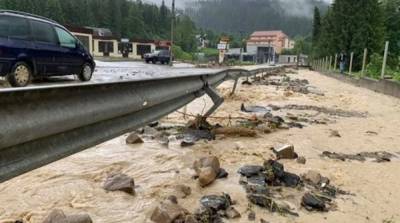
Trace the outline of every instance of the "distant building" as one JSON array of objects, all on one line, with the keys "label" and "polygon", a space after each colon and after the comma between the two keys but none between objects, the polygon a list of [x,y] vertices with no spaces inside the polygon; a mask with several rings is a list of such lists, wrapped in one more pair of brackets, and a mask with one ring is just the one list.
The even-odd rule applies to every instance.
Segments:
[{"label": "distant building", "polygon": [[264,63],[270,61],[275,62],[277,57],[275,57],[281,53],[283,49],[290,49],[294,47],[294,42],[290,40],[290,38],[282,31],[255,31],[250,37],[247,42],[247,53],[254,55],[256,62],[260,63]]},{"label": "distant building", "polygon": [[132,58],[133,59],[142,59],[144,54],[152,52],[156,50],[163,49],[170,49],[171,45],[171,41],[159,40],[144,40],[138,39],[124,38],[120,39],[115,36],[110,29],[93,27],[79,27],[66,25],[65,27],[81,41],[93,56],[100,57]]}]

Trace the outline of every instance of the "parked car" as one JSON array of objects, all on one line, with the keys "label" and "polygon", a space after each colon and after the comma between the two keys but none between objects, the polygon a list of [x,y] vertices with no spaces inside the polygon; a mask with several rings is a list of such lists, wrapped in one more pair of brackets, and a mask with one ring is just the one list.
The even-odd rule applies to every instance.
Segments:
[{"label": "parked car", "polygon": [[160,50],[156,51],[152,52],[154,53],[149,53],[144,55],[144,60],[145,58],[146,63],[150,63],[151,61],[154,65],[155,64],[158,62],[159,62],[162,64],[169,64],[169,63],[171,59],[170,51],[168,50]]},{"label": "parked car", "polygon": [[95,66],[93,58],[81,42],[65,28],[56,22],[43,17],[21,12],[5,10],[0,10],[0,76],[6,76],[10,84],[15,87],[23,87],[28,85],[33,78],[41,77],[76,74],[81,81],[89,81],[92,77]]}]

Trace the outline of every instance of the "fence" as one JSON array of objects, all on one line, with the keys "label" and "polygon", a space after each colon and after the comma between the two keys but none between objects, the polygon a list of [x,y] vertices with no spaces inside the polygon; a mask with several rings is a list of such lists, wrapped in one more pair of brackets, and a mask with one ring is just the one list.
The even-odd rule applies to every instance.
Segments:
[{"label": "fence", "polygon": [[367,69],[367,64],[368,50],[366,49],[364,50],[362,60],[362,66],[359,78],[354,78],[353,73],[354,53],[351,51],[350,56],[348,70],[348,75],[343,75],[338,73],[339,67],[339,55],[329,56],[317,59],[311,61],[311,67],[316,70],[321,72],[321,73],[342,81],[348,83],[358,86],[366,88],[377,92],[396,97],[400,98],[400,82],[395,80],[391,80],[385,76],[386,72],[388,55],[389,51],[389,42],[386,42],[385,47],[384,55],[382,60],[382,64],[380,72],[380,79],[378,80],[370,78],[365,76]]}]

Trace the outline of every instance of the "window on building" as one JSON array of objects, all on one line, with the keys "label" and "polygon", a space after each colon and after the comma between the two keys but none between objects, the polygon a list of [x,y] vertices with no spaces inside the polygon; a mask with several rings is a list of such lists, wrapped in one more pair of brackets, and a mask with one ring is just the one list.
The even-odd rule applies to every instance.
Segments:
[{"label": "window on building", "polygon": [[77,42],[75,38],[70,34],[66,31],[58,27],[55,28],[57,34],[60,45],[60,46],[70,48],[76,48]]},{"label": "window on building", "polygon": [[142,55],[142,56],[147,53],[150,53],[151,51],[151,46],[149,45],[137,45],[137,55]]},{"label": "window on building", "polygon": [[36,21],[31,21],[31,22],[32,33],[34,40],[41,42],[47,43],[56,44],[58,43],[58,39],[54,30],[53,26],[47,23]]},{"label": "window on building", "polygon": [[99,41],[99,52],[103,53],[107,53],[114,52],[114,47],[113,42],[103,41]]}]

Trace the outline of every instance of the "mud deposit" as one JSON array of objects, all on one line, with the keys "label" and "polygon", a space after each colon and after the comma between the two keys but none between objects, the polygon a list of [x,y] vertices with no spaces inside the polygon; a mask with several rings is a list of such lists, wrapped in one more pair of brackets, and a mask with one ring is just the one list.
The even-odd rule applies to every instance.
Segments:
[{"label": "mud deposit", "polygon": [[[219,124],[224,127],[250,128],[257,133],[255,137],[240,137],[233,135],[216,134],[215,140],[201,139],[185,147],[181,147],[182,136],[178,135],[179,128],[148,129],[139,133],[144,143],[126,145],[127,134],[4,183],[0,184],[0,223],[20,221],[34,223],[41,223],[52,209],[62,209],[66,215],[83,214],[88,213],[95,223],[126,222],[145,223],[150,221],[154,208],[171,195],[176,195],[179,204],[191,213],[195,213],[205,196],[228,194],[232,200],[232,207],[242,216],[231,219],[223,218],[225,222],[260,222],[342,222],[346,223],[381,222],[400,222],[400,176],[400,153],[400,100],[346,84],[310,71],[302,70],[283,77],[273,76],[273,80],[290,77],[294,82],[288,87],[273,85],[268,81],[239,86],[235,95],[228,97],[234,82],[226,82],[218,89],[225,98],[225,102],[209,120],[212,125]],[[262,165],[265,161],[276,158],[272,147],[286,144],[294,145],[295,152],[305,161],[299,162],[294,159],[282,159],[278,161],[291,176],[303,176],[310,171],[316,171],[333,185],[346,193],[340,193],[323,206],[319,195],[307,192],[307,185],[299,181],[302,189],[294,187],[267,187],[274,196],[272,200],[281,206],[273,212],[251,201],[245,187],[239,183],[243,177],[237,171],[245,165]],[[193,162],[205,156],[216,156],[228,176],[215,181],[202,188],[194,175]],[[161,120],[162,125],[183,126],[198,113],[206,111],[212,104],[209,98],[205,97],[195,101],[187,107],[186,120],[182,113],[183,109]],[[108,176],[115,173],[134,178],[134,194],[121,191],[107,191],[102,187]],[[375,152],[390,152],[390,161],[385,155],[383,163],[368,159]],[[350,157],[362,153],[367,161],[335,158],[333,154]],[[191,192],[178,197],[177,184],[184,188],[190,187]],[[296,82],[309,89],[311,93],[296,89]],[[279,126],[267,124],[282,119],[283,123]],[[256,107],[255,112],[241,111],[242,103],[248,111]],[[255,121],[256,125],[247,125],[242,122]],[[320,156],[325,152],[334,158]],[[288,215],[276,210],[285,210]]]}]

